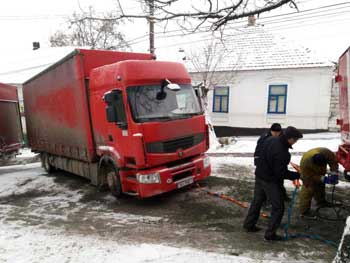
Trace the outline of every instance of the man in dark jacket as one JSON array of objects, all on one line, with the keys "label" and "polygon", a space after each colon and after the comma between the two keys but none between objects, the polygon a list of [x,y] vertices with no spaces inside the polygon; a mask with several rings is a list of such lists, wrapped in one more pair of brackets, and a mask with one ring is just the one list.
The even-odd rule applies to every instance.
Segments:
[{"label": "man in dark jacket", "polygon": [[260,211],[263,203],[268,199],[271,204],[271,216],[269,220],[268,227],[265,233],[265,240],[272,241],[280,241],[284,238],[275,233],[280,225],[284,212],[284,205],[282,187],[284,179],[294,180],[300,178],[300,173],[289,171],[288,166],[291,157],[289,150],[302,136],[301,132],[294,127],[288,126],[282,135],[278,137],[273,137],[271,136],[264,141],[262,145],[259,162],[257,164],[255,172],[256,177],[254,193],[254,197],[243,226],[247,232],[256,232],[260,230],[256,225],[260,215]]},{"label": "man in dark jacket", "polygon": [[[256,166],[259,160],[262,146],[265,140],[271,136],[277,137],[281,135],[282,131],[282,128],[280,124],[278,123],[273,123],[271,126],[269,131],[260,136],[260,138],[258,139],[254,154],[254,165]],[[282,185],[282,189],[284,198],[284,201],[290,202],[288,201],[292,200],[288,197],[287,192],[283,184]]]},{"label": "man in dark jacket", "polygon": [[278,123],[273,123],[270,128],[269,131],[260,136],[257,142],[257,143],[254,154],[254,165],[256,166],[258,161],[259,161],[262,145],[265,140],[271,136],[275,136],[276,137],[280,136],[282,129],[281,125]]}]

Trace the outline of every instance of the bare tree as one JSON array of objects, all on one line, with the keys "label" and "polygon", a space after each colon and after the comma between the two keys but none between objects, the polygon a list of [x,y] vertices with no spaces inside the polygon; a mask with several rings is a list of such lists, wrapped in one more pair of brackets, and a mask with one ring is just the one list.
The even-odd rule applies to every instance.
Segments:
[{"label": "bare tree", "polygon": [[209,89],[216,85],[217,81],[214,82],[214,74],[218,66],[222,60],[224,54],[223,50],[218,51],[218,40],[214,37],[206,43],[203,47],[198,49],[192,49],[189,55],[186,55],[186,59],[189,63],[191,68],[193,68],[195,72],[201,76],[199,78],[202,83],[204,89],[203,91],[203,95],[206,96]]},{"label": "bare tree", "polygon": [[198,30],[213,31],[223,31],[226,25],[230,24],[230,22],[241,18],[257,15],[264,13],[288,4],[292,7],[298,9],[294,0],[138,0],[141,5],[141,12],[134,9],[131,13],[124,12],[124,7],[131,1],[125,0],[116,0],[117,6],[118,14],[110,17],[86,16],[81,18],[81,20],[89,20],[114,21],[128,19],[146,19],[149,24],[149,31],[150,53],[154,53],[155,48],[154,39],[154,23],[162,23],[165,31],[167,26],[170,21],[177,23],[180,28],[187,31],[194,32]]},{"label": "bare tree", "polygon": [[122,50],[129,49],[129,45],[125,40],[124,35],[117,29],[120,25],[121,21],[112,19],[113,15],[109,13],[102,16],[103,19],[93,19],[97,14],[91,6],[88,11],[80,14],[74,13],[68,20],[68,27],[67,31],[56,31],[50,38],[51,46],[87,46],[93,49],[99,48],[102,49],[120,49]]},{"label": "bare tree", "polygon": [[231,57],[228,64],[227,58],[232,51],[231,49],[226,47],[226,46],[231,44],[223,38],[218,38],[213,35],[209,41],[205,42],[203,46],[201,47],[192,48],[186,55],[185,58],[187,66],[191,69],[193,76],[195,80],[201,82],[203,87],[203,98],[206,102],[206,97],[209,90],[213,89],[216,85],[221,85],[233,82],[236,68],[240,61],[242,54],[237,54],[233,61]]},{"label": "bare tree", "polygon": [[298,8],[294,0],[220,0],[191,0],[139,0],[143,7],[143,14],[131,13],[125,13],[123,9],[122,0],[117,0],[120,15],[110,19],[137,18],[145,18],[149,21],[158,22],[174,20],[182,24],[184,28],[195,30],[204,25],[210,25],[210,30],[216,30],[220,29],[230,22],[237,19],[256,15],[273,10],[289,3],[291,7]]},{"label": "bare tree", "polygon": [[216,141],[217,140],[211,119],[209,114],[208,93],[211,89],[213,91],[216,86],[223,85],[231,85],[235,82],[236,69],[241,59],[242,54],[237,54],[233,62],[231,57],[227,59],[232,50],[226,47],[230,45],[229,40],[227,44],[224,38],[218,38],[213,35],[211,39],[205,43],[201,48],[193,48],[186,54],[185,58],[187,66],[192,70],[192,79],[202,84],[200,84],[202,91],[202,98],[201,98],[208,124],[209,123],[211,140]]}]

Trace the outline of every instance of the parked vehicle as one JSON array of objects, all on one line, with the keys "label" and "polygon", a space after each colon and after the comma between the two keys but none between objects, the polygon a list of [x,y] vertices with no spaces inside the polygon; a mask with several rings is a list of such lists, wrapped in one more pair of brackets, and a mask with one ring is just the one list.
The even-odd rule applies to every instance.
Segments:
[{"label": "parked vehicle", "polygon": [[19,103],[18,102],[17,88],[16,87],[0,83],[0,162],[13,157],[18,154],[19,150],[22,146],[23,137],[22,136],[22,129],[20,119]]},{"label": "parked vehicle", "polygon": [[78,49],[25,83],[23,89],[29,143],[33,151],[41,153],[43,166],[49,172],[57,168],[77,174],[90,179],[93,184],[103,189],[107,184],[113,195],[118,197],[123,193],[143,198],[156,195],[186,186],[208,176],[211,170],[209,159],[205,154],[209,145],[207,125],[189,75],[183,65],[178,63],[155,61],[150,54]]},{"label": "parked vehicle", "polygon": [[350,47],[342,55],[339,59],[338,68],[338,73],[336,77],[336,82],[339,88],[339,95],[340,115],[340,119],[337,120],[337,124],[340,125],[341,133],[341,139],[342,141],[337,152],[337,157],[339,162],[344,168],[344,174],[345,178],[350,181],[350,176],[348,173],[350,170],[350,135],[349,122],[350,110],[349,106],[350,98],[350,94],[349,90],[350,84]]}]

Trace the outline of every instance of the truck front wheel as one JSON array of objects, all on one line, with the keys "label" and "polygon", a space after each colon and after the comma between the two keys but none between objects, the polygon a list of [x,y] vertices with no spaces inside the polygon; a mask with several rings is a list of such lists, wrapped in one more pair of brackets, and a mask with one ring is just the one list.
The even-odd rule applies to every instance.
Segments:
[{"label": "truck front wheel", "polygon": [[121,184],[119,173],[114,169],[107,171],[107,183],[110,190],[112,194],[113,195],[117,198],[121,197],[122,193],[122,189]]}]

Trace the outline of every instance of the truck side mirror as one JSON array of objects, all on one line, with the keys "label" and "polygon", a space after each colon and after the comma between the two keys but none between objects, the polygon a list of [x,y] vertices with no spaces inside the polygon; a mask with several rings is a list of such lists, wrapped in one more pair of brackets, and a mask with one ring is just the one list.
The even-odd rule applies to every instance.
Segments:
[{"label": "truck side mirror", "polygon": [[124,130],[128,127],[126,119],[125,109],[123,101],[122,92],[123,91],[117,90],[113,90],[104,94],[103,99],[107,105],[106,108],[106,113],[107,121],[116,123],[118,127]]}]

